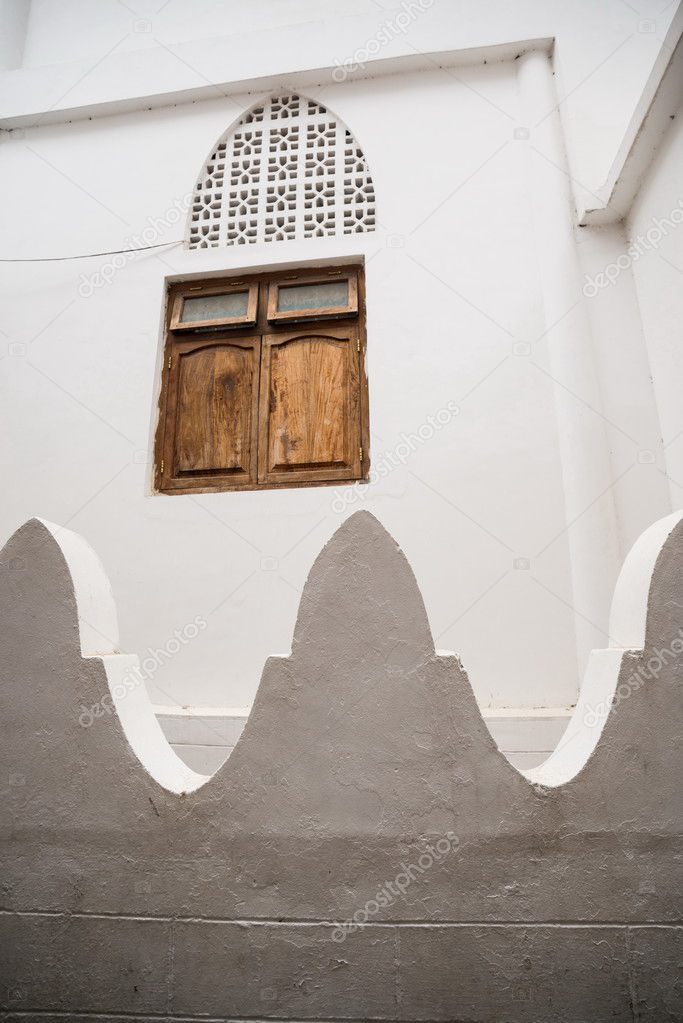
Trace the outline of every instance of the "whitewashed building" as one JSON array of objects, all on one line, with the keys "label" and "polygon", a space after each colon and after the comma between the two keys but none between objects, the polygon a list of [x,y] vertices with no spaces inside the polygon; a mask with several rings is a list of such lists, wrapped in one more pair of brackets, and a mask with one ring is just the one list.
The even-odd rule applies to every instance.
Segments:
[{"label": "whitewashed building", "polygon": [[[634,538],[683,500],[683,228],[682,27],[678,4],[535,0],[481,4],[470,0],[274,0],[214,2],[3,0],[0,172],[5,199],[0,272],[2,279],[3,538],[36,513],[82,534],[100,554],[112,582],[121,621],[121,648],[140,655],[153,703],[163,707],[249,708],[267,655],[288,651],[302,586],[316,554],[349,514],[370,509],[401,545],[416,573],[437,647],[458,652],[488,717],[515,720],[530,738],[500,740],[521,754],[550,748],[576,697],[589,651],[611,640],[608,616],[616,575]],[[324,290],[291,299],[289,327],[304,331],[314,302],[341,356],[330,370],[334,396],[343,373],[350,403],[335,406],[335,417],[350,415],[342,455],[281,456],[282,424],[269,424],[264,337],[287,338],[273,287],[298,288],[310,279]],[[213,351],[218,336],[248,367],[238,452],[219,418],[230,402],[211,390],[199,441],[195,402],[172,363],[199,341]],[[175,303],[209,290],[202,329]],[[175,739],[202,746],[209,740],[171,721]],[[195,361],[215,383],[218,363]],[[301,427],[315,449],[318,424]],[[291,369],[290,385],[307,377],[301,366]]]}]

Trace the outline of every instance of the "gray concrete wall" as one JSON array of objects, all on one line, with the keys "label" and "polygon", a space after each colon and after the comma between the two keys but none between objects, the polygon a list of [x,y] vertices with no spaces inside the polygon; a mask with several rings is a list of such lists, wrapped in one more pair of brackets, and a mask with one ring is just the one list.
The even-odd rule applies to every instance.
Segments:
[{"label": "gray concrete wall", "polygon": [[[571,781],[558,787],[530,782],[495,747],[458,658],[435,654],[420,593],[404,556],[372,515],[360,513],[347,520],[316,560],[303,594],[290,657],[268,660],[250,718],[227,764],[194,793],[167,792],[142,766],[113,713],[79,725],[81,710],[109,695],[105,666],[99,657],[82,657],[74,582],[62,549],[46,526],[33,519],[14,535],[0,555],[2,866],[0,1004],[6,1019],[96,1019],[451,1020],[517,1022],[683,1020],[683,860],[680,749],[683,722],[681,658],[669,657],[652,682],[634,688],[612,709],[592,757]],[[659,649],[669,649],[683,622],[683,526],[668,536],[657,562],[650,590],[645,651],[623,654],[623,683]]]}]

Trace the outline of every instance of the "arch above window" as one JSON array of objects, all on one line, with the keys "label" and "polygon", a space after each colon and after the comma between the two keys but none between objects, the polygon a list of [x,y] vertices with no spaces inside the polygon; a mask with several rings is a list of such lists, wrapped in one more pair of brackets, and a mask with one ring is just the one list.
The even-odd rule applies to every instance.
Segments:
[{"label": "arch above window", "polygon": [[203,169],[195,191],[190,212],[188,244],[189,249],[349,234],[375,230],[375,192],[364,154],[346,126],[321,104],[298,95],[273,97],[250,110],[231,131],[222,136]]}]

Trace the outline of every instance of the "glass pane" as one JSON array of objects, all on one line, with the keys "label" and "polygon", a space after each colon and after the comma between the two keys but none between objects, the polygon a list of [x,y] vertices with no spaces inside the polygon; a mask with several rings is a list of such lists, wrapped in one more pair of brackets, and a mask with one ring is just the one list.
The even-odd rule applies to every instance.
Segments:
[{"label": "glass pane", "polygon": [[341,307],[346,307],[348,303],[348,281],[344,279],[329,282],[288,286],[280,286],[278,290],[278,311],[283,312]]},{"label": "glass pane", "polygon": [[245,316],[247,312],[248,296],[247,290],[225,294],[200,296],[185,299],[183,303],[181,322],[185,323],[227,319]]}]

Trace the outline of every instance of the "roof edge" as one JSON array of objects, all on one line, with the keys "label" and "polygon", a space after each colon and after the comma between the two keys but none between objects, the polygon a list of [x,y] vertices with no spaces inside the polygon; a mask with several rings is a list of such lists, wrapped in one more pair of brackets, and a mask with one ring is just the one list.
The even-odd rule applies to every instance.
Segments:
[{"label": "roof edge", "polygon": [[672,21],[640,100],[635,110],[606,180],[602,187],[595,193],[600,201],[599,205],[578,210],[578,226],[599,226],[620,222],[628,215],[647,171],[664,140],[672,119],[680,105],[683,94],[683,3],[681,3]]},{"label": "roof edge", "polygon": [[[160,108],[229,96],[327,85],[432,69],[436,67],[452,67],[511,61],[531,50],[552,53],[554,42],[551,36],[443,51],[407,52],[396,56],[369,59],[362,66],[333,65],[311,69],[302,67],[270,73],[247,79],[212,81],[202,74],[203,84],[189,88],[164,90],[153,94],[135,92],[141,69],[137,50],[109,57],[110,71],[102,88],[100,101],[83,104],[68,103],[72,93],[85,73],[80,63],[14,70],[0,74],[0,84],[5,95],[5,112],[0,115],[0,129],[11,130],[95,118],[146,109]],[[77,84],[65,91],[60,99],[50,104],[50,96],[70,79]],[[163,57],[153,51],[144,51],[147,61]],[[145,81],[152,79],[148,63],[145,69]],[[168,73],[162,74],[160,69],[159,80],[169,80]],[[28,87],[33,78],[33,88]]]}]

